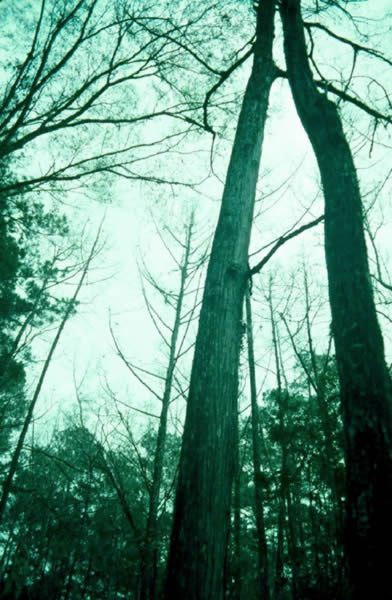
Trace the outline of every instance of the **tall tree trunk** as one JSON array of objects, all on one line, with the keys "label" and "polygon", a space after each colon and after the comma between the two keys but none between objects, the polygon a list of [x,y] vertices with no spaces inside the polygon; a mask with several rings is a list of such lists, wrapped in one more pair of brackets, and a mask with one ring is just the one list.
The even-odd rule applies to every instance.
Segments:
[{"label": "tall tree trunk", "polygon": [[250,386],[251,408],[252,438],[253,460],[253,473],[255,497],[255,513],[257,533],[260,589],[263,600],[269,600],[270,596],[269,589],[269,577],[268,550],[266,540],[264,517],[264,499],[261,463],[260,438],[259,415],[259,410],[257,402],[257,394],[255,364],[254,353],[253,330],[250,291],[248,288],[245,296],[247,331],[248,355]]},{"label": "tall tree trunk", "polygon": [[298,114],[311,142],[319,165],[325,200],[325,246],[333,329],[342,400],[345,441],[347,500],[347,526],[345,540],[352,598],[384,597],[390,586],[390,558],[380,541],[392,537],[392,512],[389,504],[392,493],[392,472],[391,439],[392,435],[391,386],[385,363],[383,341],[376,314],[370,279],[364,231],[361,199],[355,167],[336,106],[316,90],[308,62],[299,0],[283,0],[281,12],[283,23],[288,76]]},{"label": "tall tree trunk", "polygon": [[165,592],[165,599],[182,598],[189,600],[221,600],[223,596],[223,578],[229,520],[235,446],[235,423],[237,406],[239,353],[242,333],[242,317],[243,301],[248,274],[248,249],[253,215],[255,195],[270,89],[276,74],[276,69],[272,59],[272,46],[274,31],[274,0],[263,0],[258,7],[256,36],[253,67],[243,101],[227,175],[220,213],[208,268],[193,361],[176,496]]}]

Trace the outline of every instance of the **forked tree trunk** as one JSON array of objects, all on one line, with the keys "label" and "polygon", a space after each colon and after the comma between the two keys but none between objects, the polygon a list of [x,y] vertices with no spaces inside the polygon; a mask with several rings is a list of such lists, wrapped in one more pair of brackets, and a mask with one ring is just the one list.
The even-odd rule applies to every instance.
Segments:
[{"label": "forked tree trunk", "polygon": [[238,386],[238,367],[242,327],[242,308],[248,273],[248,252],[260,158],[270,90],[276,71],[272,58],[272,48],[274,25],[274,0],[262,0],[258,9],[253,69],[246,90],[240,114],[207,274],[192,368],[175,504],[165,592],[165,600],[177,598],[189,600],[221,600],[223,596],[223,578],[229,526],[230,500],[234,465],[235,435]]},{"label": "forked tree trunk", "polygon": [[390,588],[390,557],[381,542],[392,537],[392,477],[391,438],[392,428],[390,379],[385,365],[383,340],[377,319],[370,279],[363,223],[361,198],[355,167],[336,106],[316,90],[308,62],[299,0],[283,0],[281,13],[283,22],[286,61],[289,80],[298,114],[308,135],[318,162],[325,198],[325,246],[333,329],[342,400],[345,441],[347,496],[347,523],[345,544],[349,570],[351,597],[356,600],[373,597],[386,597]]}]

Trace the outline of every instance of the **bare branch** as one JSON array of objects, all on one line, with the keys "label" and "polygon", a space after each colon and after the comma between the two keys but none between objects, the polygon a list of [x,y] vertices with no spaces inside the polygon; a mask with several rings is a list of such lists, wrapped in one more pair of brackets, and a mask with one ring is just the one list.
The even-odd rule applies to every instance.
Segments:
[{"label": "bare branch", "polygon": [[260,271],[276,252],[282,246],[288,241],[299,235],[305,231],[314,227],[324,220],[324,215],[321,215],[316,219],[280,237],[275,243],[271,249],[263,259],[253,267],[249,271],[249,276],[252,276]]},{"label": "bare branch", "polygon": [[320,23],[314,22],[304,22],[305,28],[309,30],[313,28],[316,28],[326,33],[331,37],[344,44],[348,45],[356,52],[363,52],[375,57],[385,62],[390,66],[392,66],[392,61],[386,57],[380,52],[373,48],[361,45],[347,38],[340,36],[336,34],[328,28]]}]

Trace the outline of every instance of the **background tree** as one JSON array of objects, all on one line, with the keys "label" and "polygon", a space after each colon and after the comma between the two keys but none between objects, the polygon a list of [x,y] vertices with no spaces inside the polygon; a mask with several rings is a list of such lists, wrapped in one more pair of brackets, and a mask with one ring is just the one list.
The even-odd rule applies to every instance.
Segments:
[{"label": "background tree", "polygon": [[[62,309],[62,301],[49,289],[66,275],[63,269],[66,257],[71,252],[71,248],[59,250],[69,230],[65,217],[57,215],[52,211],[45,208],[39,198],[29,204],[21,195],[10,199],[3,192],[0,196],[0,239],[1,249],[0,270],[1,274],[0,285],[0,394],[2,398],[0,416],[1,451],[5,452],[9,445],[9,437],[20,422],[25,410],[24,390],[26,374],[26,362],[30,357],[30,345],[27,337],[31,332],[51,323]],[[9,169],[4,168],[2,175],[3,183],[9,176]],[[53,258],[43,259],[43,248]],[[45,235],[45,243],[40,242]]]},{"label": "background tree", "polygon": [[[183,396],[180,380],[180,364],[186,355],[193,347],[193,342],[189,340],[189,333],[192,329],[192,323],[198,316],[199,296],[201,269],[206,258],[206,241],[195,228],[195,213],[192,209],[182,234],[167,226],[159,234],[163,249],[167,251],[172,263],[178,273],[179,281],[176,289],[167,289],[148,269],[144,261],[141,270],[143,293],[147,309],[155,328],[167,350],[167,365],[163,376],[145,367],[141,367],[127,359],[111,327],[112,336],[118,355],[131,373],[160,404],[156,437],[156,447],[151,450],[153,467],[149,478],[148,493],[149,502],[143,536],[140,593],[140,599],[151,600],[156,597],[159,584],[157,573],[160,543],[159,534],[159,506],[161,502],[161,491],[166,443],[168,434],[170,405],[176,398]],[[150,297],[151,292],[157,293],[161,301],[161,308],[157,307]],[[172,323],[166,315],[164,309],[169,309]],[[162,391],[156,391],[158,381],[163,387]]]},{"label": "background tree", "polygon": [[13,451],[9,467],[3,483],[2,493],[0,499],[0,522],[1,522],[11,490],[12,482],[16,471],[23,446],[28,430],[33,418],[34,410],[42,388],[43,383],[62,333],[66,324],[74,310],[75,304],[92,262],[96,255],[99,248],[98,244],[101,229],[99,229],[83,266],[79,280],[77,284],[73,295],[66,304],[65,309],[41,371],[39,378],[30,402],[28,404],[27,411],[24,417],[22,427],[19,433],[17,442]]}]

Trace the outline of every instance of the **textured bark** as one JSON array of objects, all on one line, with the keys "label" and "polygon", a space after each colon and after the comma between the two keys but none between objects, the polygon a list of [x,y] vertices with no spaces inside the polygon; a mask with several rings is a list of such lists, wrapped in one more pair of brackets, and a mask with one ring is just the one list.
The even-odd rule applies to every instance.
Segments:
[{"label": "textured bark", "polygon": [[255,497],[255,504],[254,509],[256,522],[260,588],[263,600],[269,600],[270,596],[269,587],[269,561],[264,520],[264,498],[262,478],[260,440],[259,411],[257,401],[257,396],[256,377],[254,353],[253,332],[252,316],[250,290],[248,289],[245,296],[247,329],[248,355],[250,386],[251,408],[252,438],[253,462],[253,473]]},{"label": "textured bark", "polygon": [[165,593],[165,599],[182,598],[189,600],[221,600],[223,596],[223,576],[229,524],[230,500],[234,466],[235,434],[238,386],[238,367],[242,327],[242,307],[248,273],[248,250],[263,137],[270,89],[276,73],[272,57],[274,0],[263,0],[258,9],[257,30],[252,71],[244,97],[227,174],[220,214],[214,238],[207,274],[192,368],[176,496]]},{"label": "textured bark", "polygon": [[391,446],[392,421],[391,408],[391,385],[385,363],[383,340],[377,319],[370,280],[359,186],[351,151],[344,134],[337,108],[325,95],[317,92],[308,63],[299,0],[285,0],[282,4],[282,15],[288,76],[298,114],[311,142],[319,165],[325,200],[325,246],[334,339],[341,391],[345,439],[347,499],[347,523],[345,541],[352,598],[384,597],[390,587],[390,559],[381,542],[390,539],[392,532],[392,512],[390,508],[392,493],[392,469]]}]

